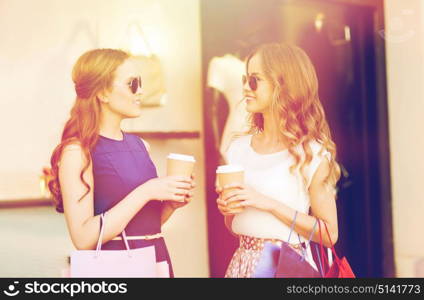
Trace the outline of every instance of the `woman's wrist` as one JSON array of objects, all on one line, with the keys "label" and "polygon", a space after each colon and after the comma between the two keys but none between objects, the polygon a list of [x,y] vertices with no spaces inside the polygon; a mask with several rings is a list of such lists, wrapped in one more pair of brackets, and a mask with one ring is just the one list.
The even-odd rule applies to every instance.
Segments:
[{"label": "woman's wrist", "polygon": [[278,212],[279,206],[281,203],[271,198],[264,196],[267,200],[269,204],[268,203],[268,207],[267,211],[270,213],[275,215]]},{"label": "woman's wrist", "polygon": [[153,200],[153,198],[152,194],[148,185],[148,181],[145,182],[145,183],[139,186],[138,185],[137,191],[137,195],[139,199],[143,199],[146,202],[150,202],[148,201]]},{"label": "woman's wrist", "polygon": [[168,210],[176,210],[176,208],[172,205],[171,201],[163,201],[164,208]]}]

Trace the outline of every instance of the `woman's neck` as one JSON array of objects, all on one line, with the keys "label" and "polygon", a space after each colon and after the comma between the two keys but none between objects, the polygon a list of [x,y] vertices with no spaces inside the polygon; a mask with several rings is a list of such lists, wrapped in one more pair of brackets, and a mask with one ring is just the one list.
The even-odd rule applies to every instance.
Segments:
[{"label": "woman's neck", "polygon": [[264,128],[260,135],[263,142],[267,144],[281,144],[286,145],[285,140],[280,130],[277,122],[275,118],[272,117],[270,113],[263,113],[263,116]]},{"label": "woman's neck", "polygon": [[123,139],[123,135],[121,129],[121,124],[122,118],[114,114],[101,112],[102,113],[99,130],[99,134],[101,135],[112,139],[121,140]]}]

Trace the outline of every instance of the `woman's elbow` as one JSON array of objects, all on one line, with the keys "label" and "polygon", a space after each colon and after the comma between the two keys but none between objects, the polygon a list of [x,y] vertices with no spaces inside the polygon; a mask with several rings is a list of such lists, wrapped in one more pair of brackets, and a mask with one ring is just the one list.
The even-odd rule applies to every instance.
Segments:
[{"label": "woman's elbow", "polygon": [[75,242],[73,243],[75,248],[78,250],[90,250],[90,246],[89,248],[88,245],[80,242]]},{"label": "woman's elbow", "polygon": [[335,230],[331,232],[330,233],[330,239],[327,240],[327,245],[325,246],[329,248],[335,245],[337,243],[338,239],[338,232],[339,231]]},{"label": "woman's elbow", "polygon": [[88,241],[81,239],[72,239],[72,240],[74,247],[78,250],[91,250],[95,249],[95,246],[91,243]]}]

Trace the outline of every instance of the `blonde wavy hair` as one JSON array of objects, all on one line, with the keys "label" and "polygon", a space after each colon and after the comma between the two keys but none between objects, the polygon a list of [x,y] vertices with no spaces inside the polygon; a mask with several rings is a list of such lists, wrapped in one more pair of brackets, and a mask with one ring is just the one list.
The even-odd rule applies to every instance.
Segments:
[{"label": "blonde wavy hair", "polygon": [[[309,142],[318,141],[323,147],[320,153],[325,149],[331,154],[329,173],[323,182],[334,189],[340,177],[340,168],[336,160],[336,146],[332,139],[331,133],[318,94],[318,82],[315,68],[306,53],[299,47],[292,45],[280,43],[262,44],[246,57],[246,70],[251,58],[257,54],[261,56],[264,75],[273,85],[273,93],[271,107],[271,113],[279,123],[280,132],[288,143],[289,151],[296,161],[290,168],[291,174],[300,169],[304,183],[308,182],[304,170],[312,160],[313,155]],[[262,113],[250,113],[249,118],[250,127],[248,133],[253,134],[263,131],[264,127],[264,121]],[[304,155],[295,151],[298,145],[302,146]]]}]

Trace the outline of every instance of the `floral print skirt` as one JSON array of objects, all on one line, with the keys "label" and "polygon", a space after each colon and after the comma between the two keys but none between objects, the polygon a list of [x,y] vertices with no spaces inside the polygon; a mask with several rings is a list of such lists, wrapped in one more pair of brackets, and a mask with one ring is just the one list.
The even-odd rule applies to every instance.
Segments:
[{"label": "floral print skirt", "polygon": [[[262,254],[262,250],[264,249],[265,242],[270,242],[281,246],[282,241],[274,239],[268,239],[258,238],[242,235],[239,236],[240,243],[239,248],[235,252],[226,271],[225,278],[250,278],[254,274],[256,266]],[[302,250],[300,244],[296,245],[291,245],[294,250],[301,254]]]}]

